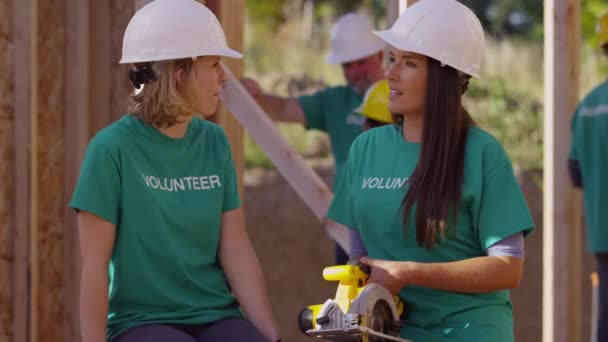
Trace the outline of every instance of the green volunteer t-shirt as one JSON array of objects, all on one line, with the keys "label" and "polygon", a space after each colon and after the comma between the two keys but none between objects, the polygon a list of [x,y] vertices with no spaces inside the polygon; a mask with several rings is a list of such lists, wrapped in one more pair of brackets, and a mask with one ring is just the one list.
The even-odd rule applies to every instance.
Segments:
[{"label": "green volunteer t-shirt", "polygon": [[608,80],[590,92],[581,103],[574,114],[572,121],[572,141],[569,158],[579,162],[584,190],[584,202],[586,225],[587,245],[591,252],[608,252],[608,210],[604,209],[608,207],[608,179],[605,175],[608,171]]},{"label": "green volunteer t-shirt", "polygon": [[361,104],[363,96],[355,92],[353,88],[346,86],[341,86],[337,87],[331,87],[311,95],[305,95],[297,98],[305,114],[307,127],[324,131],[328,133],[330,140],[335,163],[335,172],[336,176],[333,188],[339,183],[348,154],[349,149],[353,141],[362,131],[362,124],[364,119],[356,110]]},{"label": "green volunteer t-shirt", "polygon": [[129,327],[156,322],[190,324],[208,323],[228,317],[241,317],[240,309],[217,258],[222,213],[240,207],[236,176],[229,144],[222,127],[195,117],[191,121],[183,138],[175,139],[162,134],[156,129],[131,115],[126,116],[99,132],[90,142],[81,169],[81,173],[70,204],[72,208],[92,213],[116,225],[116,234],[109,272],[110,285],[107,335],[108,341]]},{"label": "green volunteer t-shirt", "polygon": [[[522,231],[527,235],[534,226],[525,201],[515,178],[509,158],[495,138],[478,128],[469,128],[465,155],[464,180],[455,236],[451,232],[431,250],[418,246],[413,224],[414,212],[409,215],[407,230],[405,236],[402,227],[403,212],[401,205],[407,186],[407,181],[419,160],[420,144],[407,142],[402,136],[400,126],[388,125],[365,132],[356,139],[349,154],[342,181],[339,185],[328,214],[329,218],[359,231],[370,257],[379,259],[430,263],[456,261],[485,255],[486,248],[506,237]],[[509,298],[509,290],[504,290],[483,294],[468,294],[437,290],[415,286],[407,286],[398,293],[406,303],[408,323],[401,329],[401,336],[416,341],[482,341],[491,336],[494,342],[513,341],[512,307]]]}]

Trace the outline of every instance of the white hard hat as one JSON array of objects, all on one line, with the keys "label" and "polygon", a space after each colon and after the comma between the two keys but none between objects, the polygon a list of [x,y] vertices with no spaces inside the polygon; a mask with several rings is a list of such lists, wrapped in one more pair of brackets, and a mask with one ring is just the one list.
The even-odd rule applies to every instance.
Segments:
[{"label": "white hard hat", "polygon": [[217,18],[208,8],[194,0],[155,0],[141,8],[131,19],[126,29],[123,40],[122,58],[119,63],[135,63],[178,59],[209,55],[242,58],[241,54],[229,48],[222,28]]},{"label": "white hard hat", "polygon": [[374,31],[375,34],[397,49],[421,54],[439,61],[471,76],[478,77],[485,44],[485,36],[481,23],[473,12],[468,8],[455,0],[419,0],[405,10],[389,30],[383,31]]},{"label": "white hard hat", "polygon": [[380,51],[386,44],[371,33],[373,28],[368,17],[358,14],[350,13],[339,18],[336,22],[331,33],[331,43],[330,52],[327,58],[327,62],[331,64],[338,64],[347,63],[370,56]]}]

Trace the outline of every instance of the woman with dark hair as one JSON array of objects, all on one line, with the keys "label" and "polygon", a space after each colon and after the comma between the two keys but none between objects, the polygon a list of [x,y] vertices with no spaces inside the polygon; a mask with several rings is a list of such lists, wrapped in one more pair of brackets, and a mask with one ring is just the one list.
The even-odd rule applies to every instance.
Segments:
[{"label": "woman with dark hair", "polygon": [[351,148],[343,176],[327,217],[352,228],[351,244],[359,250],[350,252],[352,258],[361,257],[361,262],[371,266],[370,282],[381,284],[406,303],[405,320],[400,336],[416,341],[479,341],[491,339],[496,342],[513,341],[513,316],[508,290],[519,285],[523,267],[523,238],[533,230],[533,223],[507,154],[495,138],[476,126],[461,102],[471,76],[477,78],[484,48],[483,28],[474,13],[455,0],[420,0],[405,11],[389,31],[374,32],[390,45],[390,65],[385,74],[390,87],[389,110],[394,114],[395,124],[370,130],[356,139]]}]

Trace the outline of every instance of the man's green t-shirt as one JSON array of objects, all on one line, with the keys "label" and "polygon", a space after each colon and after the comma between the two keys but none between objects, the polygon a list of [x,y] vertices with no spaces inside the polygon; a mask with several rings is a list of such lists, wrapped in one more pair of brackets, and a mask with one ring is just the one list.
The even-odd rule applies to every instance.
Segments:
[{"label": "man's green t-shirt", "polygon": [[[526,204],[513,172],[511,163],[506,153],[494,137],[475,127],[469,129],[466,146],[462,198],[455,231],[449,230],[444,240],[439,242],[430,250],[417,245],[413,209],[409,216],[405,235],[402,226],[403,209],[401,205],[407,188],[407,182],[417,163],[420,151],[420,144],[407,142],[402,136],[400,125],[388,125],[365,132],[356,139],[349,154],[342,181],[339,185],[328,214],[329,218],[359,231],[370,258],[429,263],[449,262],[483,256],[489,246],[522,230],[526,235],[533,229],[533,222]],[[407,286],[398,293],[406,304],[408,321],[401,331],[401,336],[416,341],[483,341],[491,337],[493,342],[513,341],[513,329],[512,308],[509,298],[509,290],[504,290],[482,294],[469,294],[438,290],[416,286]]]},{"label": "man's green t-shirt", "polygon": [[81,169],[81,173],[70,204],[72,208],[89,212],[117,226],[109,273],[109,287],[108,340],[130,327],[150,323],[202,324],[230,317],[242,317],[239,307],[217,258],[222,213],[240,207],[236,176],[229,143],[222,128],[210,122],[193,117],[183,138],[175,139],[162,134],[156,129],[131,115],[126,116],[99,132],[90,142]]},{"label": "man's green t-shirt", "polygon": [[608,203],[608,150],[608,80],[597,87],[581,102],[574,115],[572,122],[572,141],[569,158],[579,162],[583,186],[587,244],[590,251],[595,253],[608,252]]},{"label": "man's green t-shirt", "polygon": [[353,141],[362,131],[362,124],[364,119],[356,110],[361,104],[363,100],[363,96],[359,94],[352,88],[348,86],[341,86],[337,87],[331,87],[311,95],[305,95],[297,98],[305,114],[307,127],[324,131],[328,133],[330,140],[335,163],[335,180],[333,188],[339,183],[348,154],[349,149]]}]

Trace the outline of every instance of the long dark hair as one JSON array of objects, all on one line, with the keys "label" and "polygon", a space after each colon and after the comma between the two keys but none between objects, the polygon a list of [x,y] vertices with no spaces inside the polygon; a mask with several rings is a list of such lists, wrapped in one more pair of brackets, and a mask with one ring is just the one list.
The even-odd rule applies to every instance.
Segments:
[{"label": "long dark hair", "polygon": [[409,179],[408,190],[402,202],[404,208],[403,225],[404,233],[407,229],[408,215],[415,203],[415,224],[417,243],[429,249],[433,248],[438,237],[444,238],[446,229],[451,225],[455,229],[461,198],[461,190],[464,178],[464,162],[465,148],[468,129],[474,122],[462,106],[461,97],[466,90],[469,77],[446,65],[442,66],[437,60],[428,57],[428,70],[421,150],[417,165]]}]

